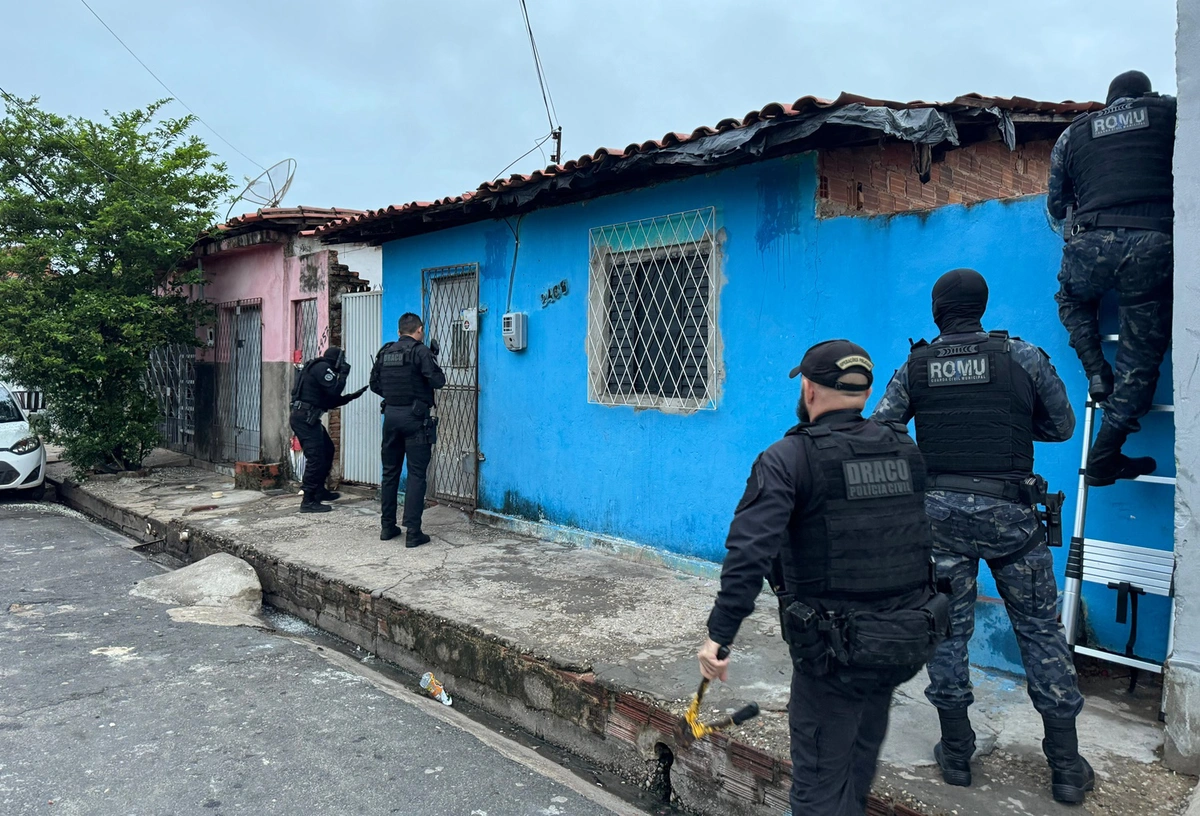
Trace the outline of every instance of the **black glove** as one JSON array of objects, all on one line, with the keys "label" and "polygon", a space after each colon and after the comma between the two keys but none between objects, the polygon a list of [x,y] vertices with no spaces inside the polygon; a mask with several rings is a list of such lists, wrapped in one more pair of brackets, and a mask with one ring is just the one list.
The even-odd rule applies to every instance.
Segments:
[{"label": "black glove", "polygon": [[440,346],[436,338],[430,339],[429,347],[431,354],[436,358],[439,354],[440,350]]},{"label": "black glove", "polygon": [[351,393],[350,396],[351,399],[356,399],[366,392],[369,386],[364,385],[363,387]]}]

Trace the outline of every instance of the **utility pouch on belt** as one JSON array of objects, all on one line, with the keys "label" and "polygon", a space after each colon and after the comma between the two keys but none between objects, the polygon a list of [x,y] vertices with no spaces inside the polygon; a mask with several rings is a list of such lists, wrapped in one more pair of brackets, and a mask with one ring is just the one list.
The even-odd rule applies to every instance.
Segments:
[{"label": "utility pouch on belt", "polygon": [[420,418],[428,418],[430,406],[422,401],[416,400],[412,405],[411,411],[413,416]]},{"label": "utility pouch on belt", "polygon": [[792,601],[785,609],[781,609],[781,618],[785,639],[788,644],[794,667],[799,671],[810,676],[822,676],[829,673],[833,667],[833,653],[830,647],[829,635],[822,624],[824,620],[816,610],[800,601]]},{"label": "utility pouch on belt", "polygon": [[949,596],[937,592],[923,607],[913,610],[899,610],[887,612],[856,612],[849,616],[845,629],[847,665],[862,668],[889,668],[921,665],[929,661],[938,642],[946,636],[949,626]]}]

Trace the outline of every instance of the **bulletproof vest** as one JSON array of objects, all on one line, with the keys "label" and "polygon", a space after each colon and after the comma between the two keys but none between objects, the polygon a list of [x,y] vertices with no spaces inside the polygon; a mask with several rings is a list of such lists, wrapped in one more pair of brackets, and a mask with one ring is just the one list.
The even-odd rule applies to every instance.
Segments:
[{"label": "bulletproof vest", "polygon": [[1028,475],[1033,468],[1033,413],[1036,391],[1032,378],[1010,354],[1010,342],[1006,332],[990,332],[986,339],[960,344],[915,345],[907,363],[910,406],[915,418],[916,437],[929,474]]},{"label": "bulletproof vest", "polygon": [[423,402],[427,405],[433,405],[433,390],[416,365],[415,352],[418,343],[411,338],[403,337],[384,346],[380,351],[381,367],[381,390],[386,403],[390,405],[410,405],[417,401]]},{"label": "bulletproof vest", "polygon": [[810,424],[795,427],[788,434],[803,436],[807,465],[813,476],[812,495],[799,501],[789,526],[789,542],[781,551],[785,587],[800,599],[871,599],[900,595],[930,583],[931,534],[924,506],[926,472],[922,457],[902,424],[856,420],[850,423],[832,425]]},{"label": "bulletproof vest", "polygon": [[[292,400],[303,402],[315,408],[322,409],[325,397],[323,389],[320,387],[319,378],[324,376],[325,372],[330,370],[325,358],[317,358],[307,362],[300,372],[292,392]],[[317,370],[316,365],[323,362],[327,364],[323,370]]]},{"label": "bulletproof vest", "polygon": [[314,358],[305,363],[302,368],[296,371],[294,378],[293,387],[291,393],[291,399],[293,402],[301,400],[301,393],[305,380],[311,369],[316,363],[321,361],[324,358]]},{"label": "bulletproof vest", "polygon": [[1115,207],[1146,202],[1171,202],[1173,197],[1172,159],[1176,121],[1176,101],[1155,96],[1146,96],[1133,99],[1124,99],[1100,111],[1077,117],[1069,127],[1070,149],[1067,170],[1074,186],[1077,203],[1074,216],[1104,212]]}]

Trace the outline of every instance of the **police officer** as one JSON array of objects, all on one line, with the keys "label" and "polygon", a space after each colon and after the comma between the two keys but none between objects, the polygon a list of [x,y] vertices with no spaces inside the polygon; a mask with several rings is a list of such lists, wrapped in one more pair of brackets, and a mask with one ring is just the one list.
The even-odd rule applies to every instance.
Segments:
[{"label": "police officer", "polygon": [[399,339],[381,347],[370,376],[370,389],[384,398],[384,422],[381,455],[383,466],[381,493],[381,540],[387,541],[401,534],[396,522],[397,495],[400,476],[406,455],[408,459],[408,476],[405,491],[404,526],[407,530],[405,547],[413,548],[429,542],[431,538],[422,532],[421,525],[426,489],[426,475],[436,434],[436,419],[433,415],[434,391],[445,386],[445,376],[435,359],[436,349],[424,345],[424,326],[420,316],[407,312],[398,320]]},{"label": "police officer", "polygon": [[[1142,72],[1132,71],[1116,76],[1109,88],[1106,109],[1078,117],[1056,142],[1052,152],[1047,207],[1051,222],[1066,240],[1059,277],[1058,313],[1089,379],[1089,394],[1093,400],[1104,403],[1104,419],[1088,458],[1085,481],[1091,486],[1101,486],[1153,472],[1157,464],[1151,457],[1129,458],[1120,453],[1127,436],[1140,428],[1139,420],[1150,408],[1161,364],[1170,342],[1173,289],[1173,187],[1172,164],[1177,100],[1152,93],[1149,79]],[[1097,311],[1103,295],[1115,289],[1119,296],[1119,337],[1115,373],[1102,354]],[[1068,235],[1061,225],[1072,209]]]},{"label": "police officer", "polygon": [[708,620],[708,639],[698,654],[704,677],[726,679],[729,658],[717,659],[719,647],[732,644],[768,574],[778,596],[784,633],[794,664],[789,711],[792,765],[791,813],[807,816],[861,816],[864,812],[880,748],[886,732],[893,689],[918,673],[947,624],[946,598],[931,591],[931,543],[922,498],[926,473],[922,457],[902,424],[867,421],[860,414],[870,393],[873,365],[865,349],[846,340],[832,340],[811,347],[791,376],[803,375],[798,424],[757,458],[729,529],[719,594]]},{"label": "police officer", "polygon": [[302,482],[303,494],[300,512],[327,512],[333,508],[321,502],[340,498],[340,494],[328,490],[325,483],[332,466],[334,445],[321,420],[321,415],[326,411],[346,404],[362,395],[366,387],[347,395],[342,394],[351,368],[340,348],[330,346],[322,357],[311,360],[303,367],[293,388],[290,419],[290,426],[301,445],[305,456],[305,469]]},{"label": "police officer", "polygon": [[1033,506],[1044,498],[1044,483],[1033,477],[1033,441],[1060,442],[1071,438],[1076,421],[1063,384],[1043,350],[1000,331],[985,332],[980,324],[989,298],[986,280],[972,269],[956,269],[940,277],[933,289],[933,316],[942,334],[931,343],[917,342],[906,364],[897,371],[871,418],[880,421],[916,421],[916,438],[929,472],[925,508],[931,520],[937,578],[948,583],[951,591],[951,633],[929,661],[926,696],[938,710],[943,736],[934,753],[947,784],[969,786],[975,739],[967,714],[973,698],[967,645],[973,633],[978,561],[987,561],[1014,629],[1026,672],[1028,692],[1045,725],[1044,749],[1052,771],[1052,793],[1058,802],[1079,803],[1095,783],[1091,767],[1078,753],[1075,720],[1083,705],[1071,656],[1056,614],[1057,591],[1046,534]]}]

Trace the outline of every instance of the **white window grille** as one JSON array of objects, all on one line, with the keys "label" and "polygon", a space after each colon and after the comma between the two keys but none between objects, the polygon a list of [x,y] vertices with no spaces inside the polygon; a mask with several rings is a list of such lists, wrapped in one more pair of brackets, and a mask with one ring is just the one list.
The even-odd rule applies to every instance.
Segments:
[{"label": "white window grille", "polygon": [[590,270],[588,334],[589,402],[671,410],[714,409],[717,375],[717,287],[714,207],[672,215],[592,229],[590,233]]}]

